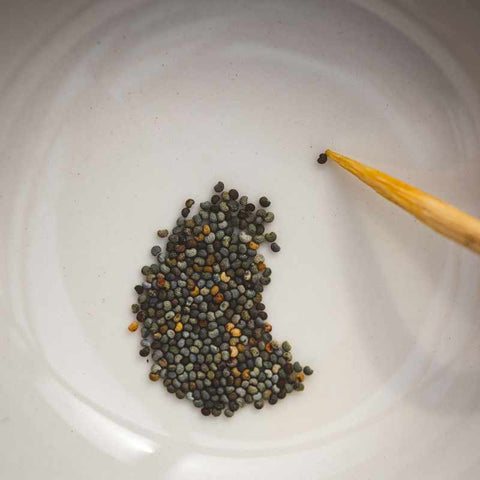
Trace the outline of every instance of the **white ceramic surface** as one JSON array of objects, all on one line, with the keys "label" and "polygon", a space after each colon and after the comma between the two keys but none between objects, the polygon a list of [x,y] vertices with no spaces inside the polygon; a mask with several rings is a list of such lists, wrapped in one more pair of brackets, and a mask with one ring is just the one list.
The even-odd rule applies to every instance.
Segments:
[{"label": "white ceramic surface", "polygon": [[[318,152],[328,146],[377,166],[480,216],[480,102],[480,4],[474,1],[227,1],[53,0],[48,2],[4,0],[0,3],[0,206],[1,229],[0,300],[0,476],[1,480],[94,479],[372,479],[472,479],[480,477],[480,258],[433,233],[368,190],[332,164],[321,167],[314,162]],[[276,338],[292,340],[295,357],[316,369],[304,392],[260,412],[247,407],[231,418],[204,418],[187,402],[179,402],[147,379],[148,365],[137,354],[138,337],[126,331],[140,266],[149,261],[157,227],[170,227],[186,196],[205,200],[217,178],[254,197],[266,193],[272,199],[282,252],[268,257],[274,278],[265,295]]]}]

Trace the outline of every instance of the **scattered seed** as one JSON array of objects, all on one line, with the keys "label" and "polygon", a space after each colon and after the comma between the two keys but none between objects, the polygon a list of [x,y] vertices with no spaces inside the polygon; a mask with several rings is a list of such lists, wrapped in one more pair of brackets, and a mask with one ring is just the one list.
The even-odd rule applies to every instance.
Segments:
[{"label": "scattered seed", "polygon": [[224,183],[220,181],[219,181],[214,187],[215,192],[219,193],[223,191],[224,189]]},{"label": "scattered seed", "polygon": [[309,375],[313,374],[313,371],[311,367],[310,366],[306,366],[303,369],[303,373],[304,371],[305,375]]},{"label": "scattered seed", "polygon": [[157,235],[161,238],[163,238],[167,237],[169,233],[167,229],[162,229],[157,231]]},{"label": "scattered seed", "polygon": [[272,204],[271,203],[267,197],[263,196],[262,196],[259,201],[259,204],[263,207],[268,207]]},{"label": "scattered seed", "polygon": [[138,328],[139,324],[137,320],[135,320],[128,326],[128,330],[132,332],[136,331]]},{"label": "scattered seed", "polygon": [[275,242],[274,241],[271,245],[271,250],[274,252],[279,252],[281,249],[279,245]]},{"label": "scattered seed", "polygon": [[277,238],[277,236],[275,232],[269,232],[265,234],[264,237],[268,242],[274,242]]}]

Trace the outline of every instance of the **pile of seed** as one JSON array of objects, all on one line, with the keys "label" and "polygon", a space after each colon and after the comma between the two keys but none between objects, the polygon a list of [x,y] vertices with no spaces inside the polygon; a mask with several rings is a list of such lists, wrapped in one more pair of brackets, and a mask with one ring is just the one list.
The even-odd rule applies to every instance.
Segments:
[{"label": "pile of seed", "polygon": [[226,191],[221,181],[214,186],[214,194],[209,201],[201,202],[199,212],[191,216],[192,199],[187,200],[171,234],[166,230],[158,230],[158,237],[167,239],[165,251],[158,245],[150,250],[158,262],[140,269],[146,280],[135,288],[139,302],[131,306],[136,318],[129,326],[129,331],[135,331],[141,324],[141,357],[151,356],[153,363],[149,377],[154,382],[161,379],[168,392],[180,399],[187,398],[206,415],[218,416],[223,412],[228,418],[246,404],[253,403],[258,410],[266,403],[273,405],[295,390],[302,391],[305,376],[313,373],[312,369],[293,362],[290,343],[280,343],[272,338],[271,327],[261,293],[271,280],[271,269],[266,266],[264,256],[258,253],[261,243],[268,242],[273,253],[280,251],[274,231],[266,232],[265,226],[273,222],[274,214],[266,210],[271,202],[265,197],[260,197],[258,209],[234,189]]}]

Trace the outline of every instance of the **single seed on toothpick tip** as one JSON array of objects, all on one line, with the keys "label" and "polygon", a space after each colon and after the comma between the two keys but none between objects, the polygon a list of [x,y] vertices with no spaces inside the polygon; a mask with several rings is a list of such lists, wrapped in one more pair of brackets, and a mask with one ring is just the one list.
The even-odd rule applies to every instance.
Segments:
[{"label": "single seed on toothpick tip", "polygon": [[318,158],[317,161],[319,164],[325,164],[327,161],[327,155],[325,153],[321,153]]}]

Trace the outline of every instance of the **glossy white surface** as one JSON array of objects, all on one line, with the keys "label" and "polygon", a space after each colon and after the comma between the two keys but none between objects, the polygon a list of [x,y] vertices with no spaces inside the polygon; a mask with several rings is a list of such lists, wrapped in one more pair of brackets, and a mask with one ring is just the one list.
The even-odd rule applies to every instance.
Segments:
[{"label": "glossy white surface", "polygon": [[[0,337],[0,479],[9,479],[237,479],[471,479],[480,477],[478,442],[480,431],[480,259],[421,226],[331,164],[317,166],[316,154],[326,146],[351,155],[439,196],[480,217],[480,102],[479,7],[476,2],[288,1],[20,1],[6,0],[0,6],[0,216],[1,220],[0,317],[3,333]],[[137,354],[138,337],[126,331],[140,266],[149,261],[157,227],[170,227],[185,198],[206,199],[217,178],[254,197],[266,193],[272,200],[282,253],[268,257],[274,278],[265,295],[276,338],[291,340],[296,358],[316,369],[303,394],[290,395],[284,402],[259,412],[250,407],[229,419],[204,418],[187,402],[179,402],[147,379],[148,365]]]}]

